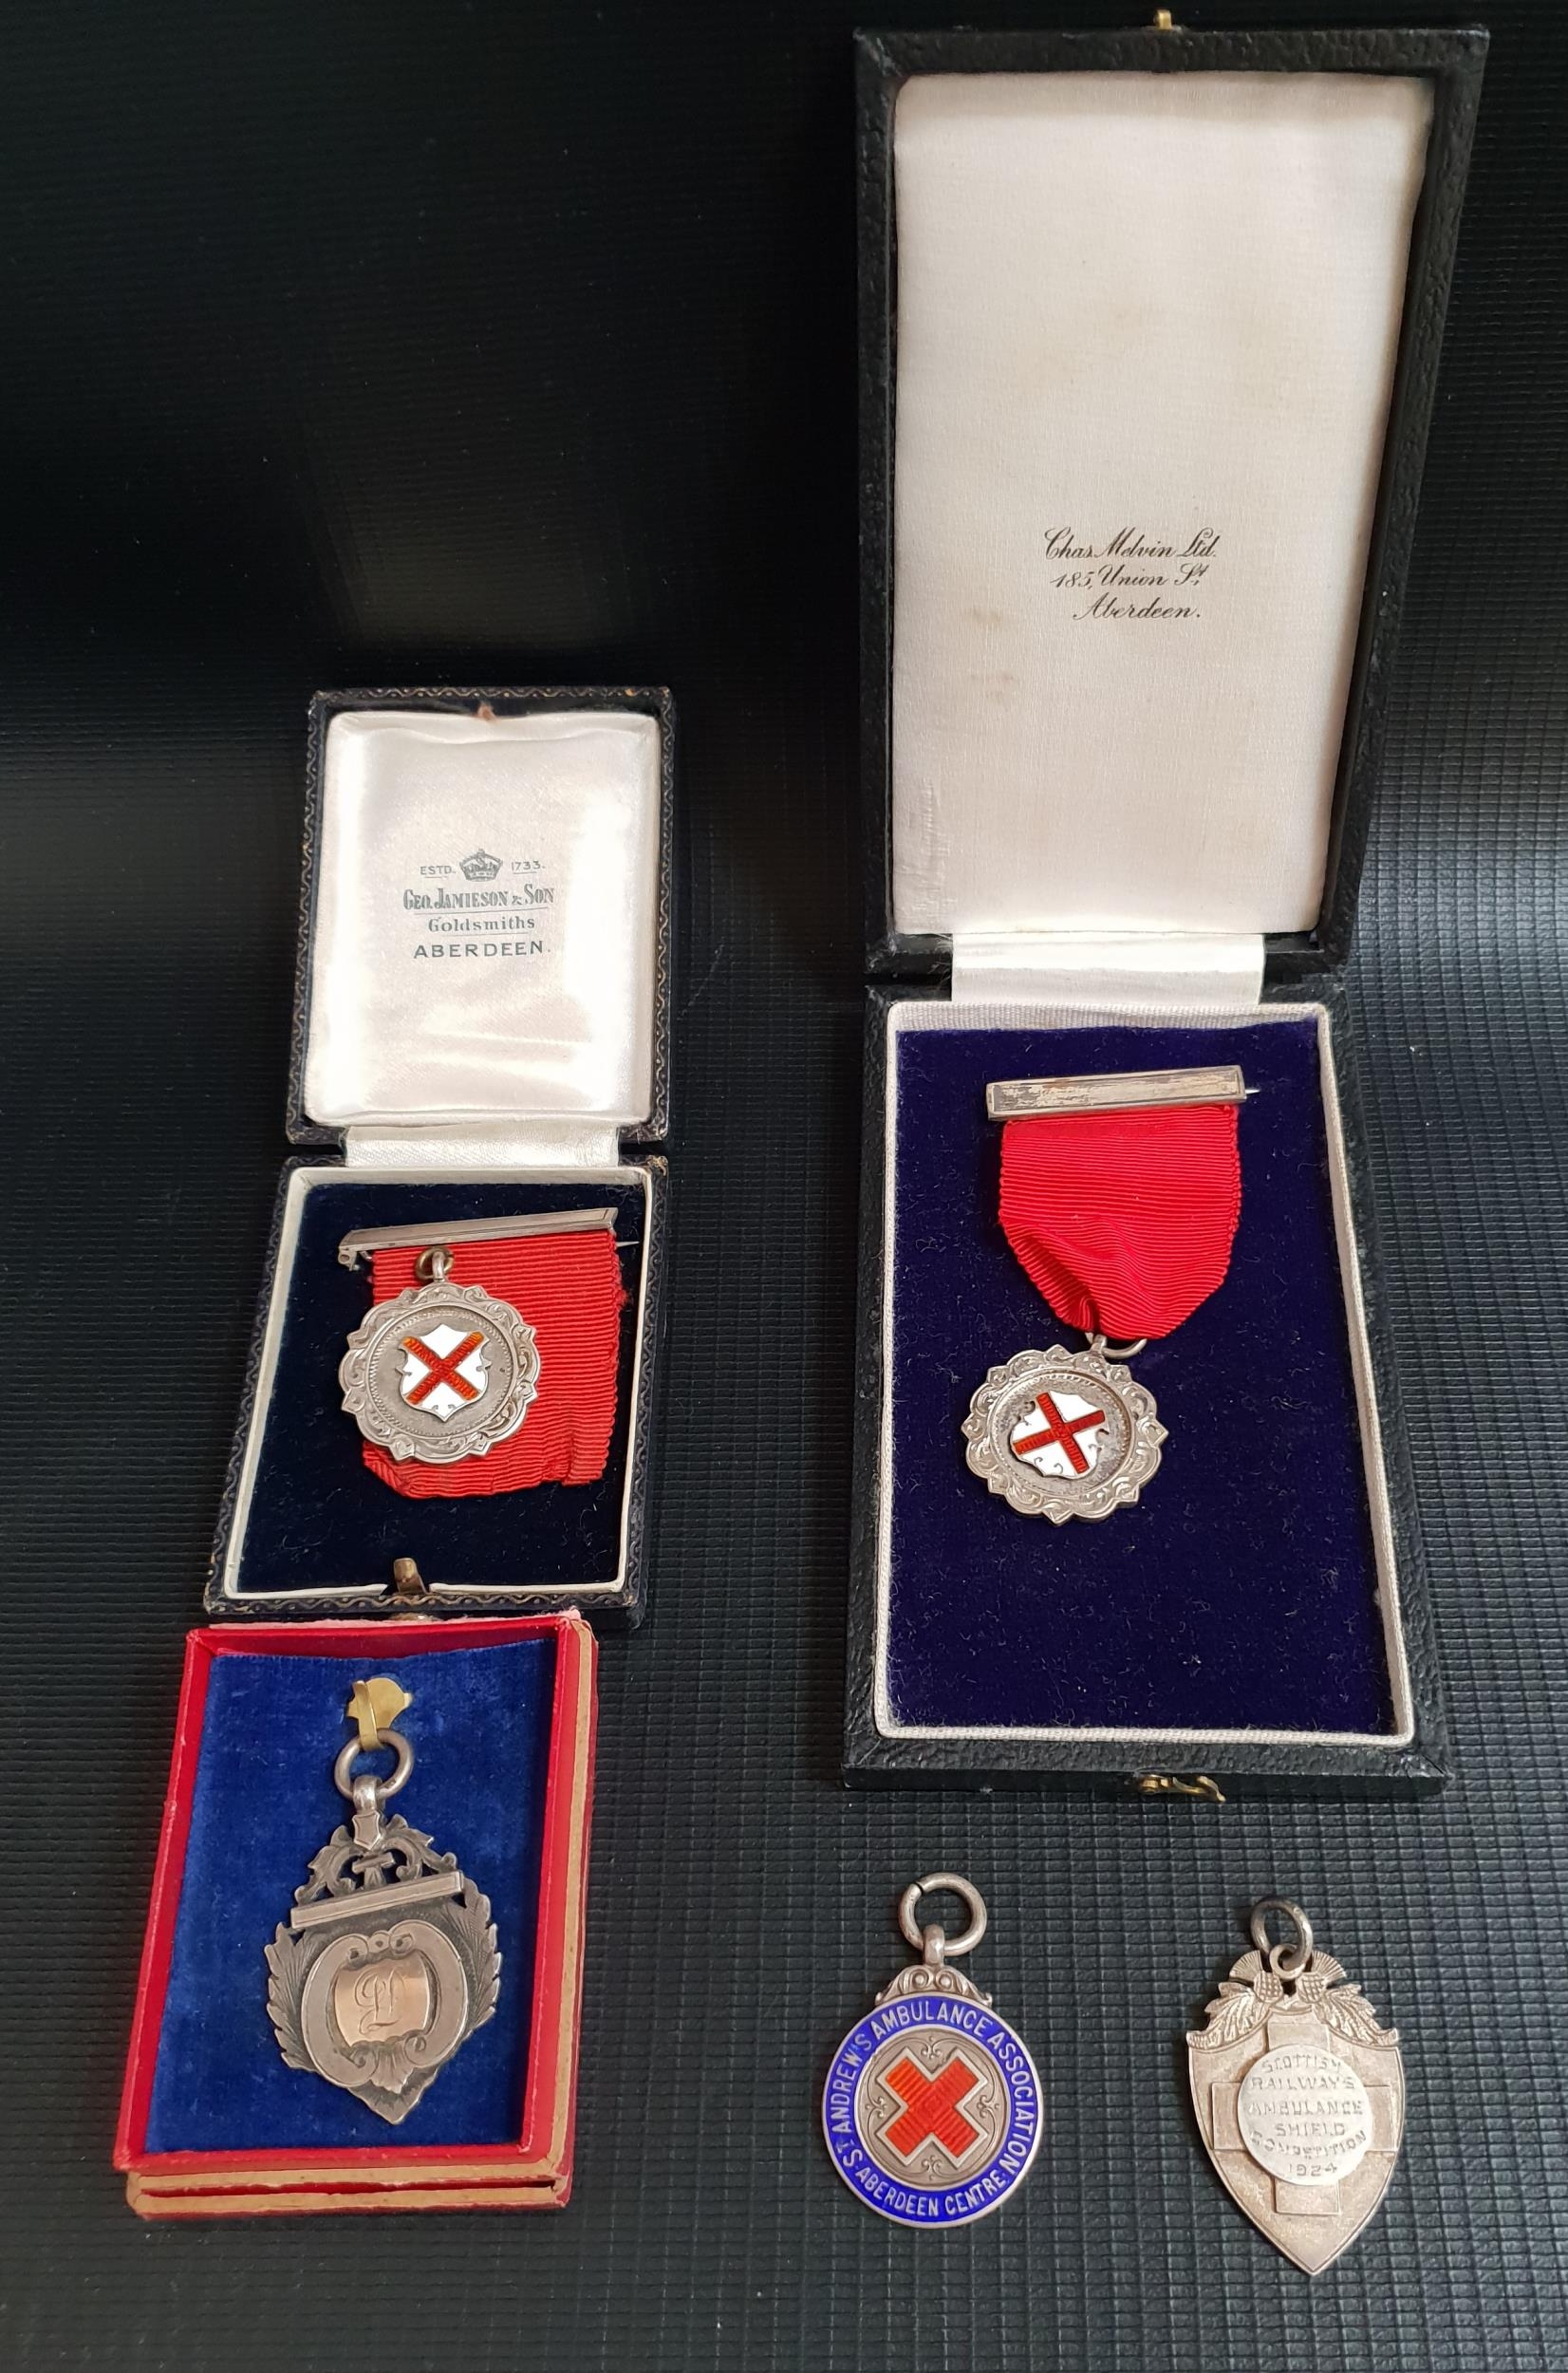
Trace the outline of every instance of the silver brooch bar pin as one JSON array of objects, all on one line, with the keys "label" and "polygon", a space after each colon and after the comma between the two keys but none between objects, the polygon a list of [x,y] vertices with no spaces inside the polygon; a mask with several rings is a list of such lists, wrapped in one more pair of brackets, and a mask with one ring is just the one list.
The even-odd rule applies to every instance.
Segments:
[{"label": "silver brooch bar pin", "polygon": [[994,1120],[1073,1112],[1102,1112],[1217,1103],[1240,1103],[1256,1091],[1247,1090],[1240,1066],[1226,1065],[1185,1069],[993,1081],[986,1086],[987,1115]]},{"label": "silver brooch bar pin", "polygon": [[367,1228],[351,1231],[341,1240],[337,1253],[341,1263],[353,1270],[363,1256],[377,1249],[405,1246],[443,1246],[514,1238],[585,1232],[612,1227],[616,1217],[613,1207],[594,1207],[516,1216]]}]

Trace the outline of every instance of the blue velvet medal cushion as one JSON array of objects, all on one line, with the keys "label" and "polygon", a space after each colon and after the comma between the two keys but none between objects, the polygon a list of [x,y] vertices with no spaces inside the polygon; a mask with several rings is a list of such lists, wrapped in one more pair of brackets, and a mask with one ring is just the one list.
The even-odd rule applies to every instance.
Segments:
[{"label": "blue velvet medal cushion", "polygon": [[[1079,1729],[1392,1734],[1393,1702],[1331,1179],[1317,1020],[1308,1017],[1216,1028],[903,1029],[894,1036],[890,1505],[884,1512],[883,1703],[890,1730]],[[1180,1328],[1138,1355],[1134,1373],[1156,1396],[1169,1440],[1138,1504],[1099,1523],[1055,1526],[1016,1513],[967,1470],[961,1423],[986,1371],[1025,1349],[1077,1340],[1041,1299],[1009,1249],[998,1218],[1000,1131],[984,1106],[990,1079],[1240,1062],[1253,1093],[1240,1112],[1242,1206],[1226,1280]]]},{"label": "blue velvet medal cushion", "polygon": [[[500,2144],[517,2139],[527,2075],[545,1789],[556,1652],[553,1638],[409,1655],[368,1666],[364,1655],[221,1654],[213,1661],[146,2138],[148,2152],[305,2149],[385,2145]],[[373,1668],[414,1694],[399,1726],[415,1751],[415,1768],[397,1808],[449,1853],[490,1900],[502,1964],[495,2014],[470,2035],[396,2129],[340,2086],[285,2064],[268,2014],[267,1947],[307,1878],[311,1859],[349,1812],[332,1781],[333,1759],[348,1735],[343,1713],[352,1682]]]}]

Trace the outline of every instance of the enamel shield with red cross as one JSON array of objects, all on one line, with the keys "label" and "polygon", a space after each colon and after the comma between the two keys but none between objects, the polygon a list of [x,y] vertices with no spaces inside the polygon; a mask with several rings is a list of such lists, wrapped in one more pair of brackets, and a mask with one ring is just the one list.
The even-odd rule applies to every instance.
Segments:
[{"label": "enamel shield with red cross", "polygon": [[401,1398],[412,1407],[423,1409],[443,1424],[480,1401],[489,1387],[489,1376],[485,1360],[485,1335],[481,1329],[463,1330],[443,1321],[420,1333],[403,1335],[401,1347],[406,1356],[401,1385]]},{"label": "enamel shield with red cross", "polygon": [[989,1372],[963,1422],[967,1463],[1013,1509],[1060,1524],[1073,1517],[1094,1522],[1133,1502],[1160,1464],[1160,1447],[1166,1438],[1152,1395],[1133,1379],[1127,1366],[1105,1354],[1096,1340],[1076,1354],[1059,1346],[1021,1353]]},{"label": "enamel shield with red cross", "polygon": [[1011,1428],[1010,1447],[1014,1455],[1045,1475],[1082,1477],[1092,1472],[1098,1459],[1100,1439],[1108,1422],[1106,1409],[1079,1392],[1042,1390]]}]

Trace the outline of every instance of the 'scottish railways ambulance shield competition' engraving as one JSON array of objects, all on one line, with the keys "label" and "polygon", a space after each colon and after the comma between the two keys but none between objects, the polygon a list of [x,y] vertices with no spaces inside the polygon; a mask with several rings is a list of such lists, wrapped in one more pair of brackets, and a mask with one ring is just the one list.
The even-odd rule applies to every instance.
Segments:
[{"label": "'scottish railways ambulance shield competition' engraving", "polygon": [[[1271,1897],[1254,1909],[1252,1950],[1236,1962],[1206,2010],[1206,2026],[1186,2035],[1191,2093],[1202,2138],[1224,2186],[1244,2214],[1301,2270],[1316,2274],[1338,2256],[1377,2211],[1394,2170],[1403,2134],[1405,2089],[1397,2030],[1386,2029],[1336,1960],[1315,1949],[1311,1925],[1297,1906]],[[1263,1915],[1277,1908],[1297,1926],[1295,1944],[1271,1944]]]}]

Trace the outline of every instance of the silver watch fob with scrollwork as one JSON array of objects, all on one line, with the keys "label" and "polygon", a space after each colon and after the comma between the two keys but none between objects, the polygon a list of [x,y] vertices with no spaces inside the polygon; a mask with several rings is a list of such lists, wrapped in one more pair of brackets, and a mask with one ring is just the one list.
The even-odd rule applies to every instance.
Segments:
[{"label": "silver watch fob with scrollwork", "polygon": [[[1380,2206],[1397,2160],[1404,2129],[1405,2085],[1397,2030],[1384,2027],[1338,1962],[1316,1949],[1306,1914],[1284,1898],[1260,1901],[1251,1916],[1252,1950],[1236,1962],[1206,2009],[1206,2027],[1187,2033],[1189,2082],[1200,2133],[1221,2180],[1240,2208],[1288,2258],[1310,2275],[1324,2270],[1351,2244]],[[1272,1944],[1265,1919],[1273,1910],[1296,1926],[1296,1942]]]},{"label": "silver watch fob with scrollwork", "polygon": [[[900,1928],[922,1958],[897,1974],[844,2039],[831,2065],[822,2104],[827,2149],[839,2175],[864,2204],[893,2222],[924,2227],[964,2224],[999,2208],[1029,2171],[1040,2139],[1040,2083],[1026,2045],[951,1962],[980,1941],[987,1926],[984,1901],[965,1878],[938,1872],[909,1886],[900,1902]],[[923,1895],[943,1891],[959,1895],[970,1915],[968,1928],[950,1939],[939,1925],[919,1926],[915,1912]]]},{"label": "silver watch fob with scrollwork", "polygon": [[[405,1784],[414,1760],[407,1739],[385,1724],[411,1700],[385,1676],[357,1684],[348,1707],[360,1728],[338,1755],[333,1779],[353,1806],[352,1822],[338,1828],[309,1864],[309,1875],[265,1953],[270,1975],[268,2009],[285,2062],[351,2093],[389,2124],[402,2121],[444,2065],[495,2009],[501,1964],[488,1899],[432,1839],[385,1810],[386,1801]],[[352,1769],[358,1757],[380,1749],[391,1751],[395,1766],[385,1778]]]},{"label": "silver watch fob with scrollwork", "polygon": [[[515,1309],[477,1285],[457,1285],[448,1279],[453,1259],[447,1243],[434,1243],[421,1251],[415,1271],[424,1281],[377,1304],[348,1340],[339,1372],[344,1406],[366,1439],[385,1449],[392,1459],[443,1467],[483,1455],[519,1429],[536,1395],[541,1364],[533,1329]],[[362,1231],[362,1238],[389,1243],[411,1242],[410,1231]],[[446,1231],[456,1241],[479,1232],[472,1227]],[[508,1221],[497,1224],[517,1232],[527,1224]]]}]

